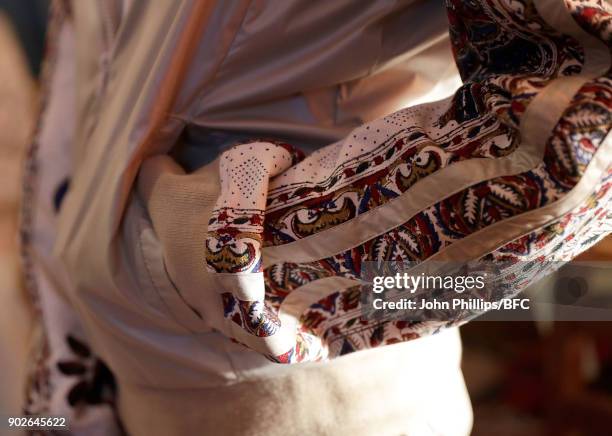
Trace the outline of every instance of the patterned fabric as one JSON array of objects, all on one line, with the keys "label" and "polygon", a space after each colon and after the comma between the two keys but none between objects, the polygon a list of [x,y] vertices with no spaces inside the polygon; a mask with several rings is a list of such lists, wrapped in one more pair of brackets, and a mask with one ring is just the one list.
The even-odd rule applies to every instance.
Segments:
[{"label": "patterned fabric", "polygon": [[[612,169],[602,152],[611,127],[612,77],[607,72],[585,82],[567,105],[547,141],[537,165],[520,171],[507,169],[475,181],[456,183],[450,178],[428,185],[440,194],[428,204],[408,212],[420,200],[419,187],[461,165],[478,171],[520,155],[524,145],[521,128],[533,102],[560,78],[580,77],[589,56],[583,43],[546,23],[532,0],[447,0],[451,41],[464,84],[450,99],[401,110],[355,129],[347,138],[306,156],[289,144],[261,140],[237,145],[220,157],[221,192],[202,244],[202,263],[217,280],[226,322],[222,330],[234,339],[278,362],[289,363],[327,359],[358,350],[409,340],[470,320],[479,313],[468,311],[450,314],[444,321],[417,322],[364,320],[361,316],[361,288],[346,283],[361,276],[363,261],[426,261],[483,233],[566,200],[581,183],[595,161],[604,161],[606,168],[587,188],[588,194],[568,210],[556,211],[548,222],[498,245],[491,243],[480,258],[497,262],[528,262],[534,266],[525,274],[505,273],[514,294],[554,267],[541,259],[568,260],[610,232]],[[30,273],[25,281],[42,313],[45,332],[40,338],[29,379],[27,414],[49,413],[69,416],[73,434],[88,434],[88,426],[116,435],[122,431],[113,414],[115,387],[113,377],[88,344],[75,311],[59,299],[50,305],[43,278]],[[42,151],[36,141],[31,146],[27,162],[22,221],[25,271],[34,271],[36,229],[31,208],[42,185],[54,186],[46,201],[57,210],[69,185],[70,165],[45,178],[38,174]],[[612,11],[604,0],[572,1],[564,2],[581,28],[609,47],[612,42]],[[288,301],[306,286],[319,286],[326,291],[295,313],[288,310]],[[310,242],[315,239],[342,249],[319,255]],[[271,253],[288,246],[290,254],[278,261]],[[57,25],[66,11],[55,11]],[[54,44],[54,25],[48,39]],[[99,92],[104,92],[104,77]]]},{"label": "patterned fabric", "polygon": [[[609,133],[612,102],[612,79],[609,74],[584,82],[550,135],[540,163],[528,171],[494,177],[471,185],[442,198],[371,239],[359,234],[359,225],[344,227],[352,242],[340,252],[308,262],[276,262],[264,269],[266,248],[293,243],[297,253],[308,238],[381,208],[391,207],[395,199],[409,195],[416,184],[449,167],[468,160],[490,161],[513,155],[521,145],[521,122],[531,102],[557,78],[580,75],[586,54],[580,42],[549,26],[531,1],[447,1],[453,51],[465,83],[449,100],[408,108],[357,128],[347,138],[301,159],[300,152],[289,145],[262,141],[238,145],[220,157],[221,193],[209,225],[206,243],[206,265],[217,277],[232,338],[264,354],[273,361],[288,363],[332,357],[356,350],[407,340],[468,320],[467,313],[444,322],[414,323],[403,321],[381,322],[361,319],[360,286],[334,290],[301,313],[296,325],[283,326],[279,316],[286,298],[299,287],[325,277],[359,278],[363,261],[423,261],[475,232],[562,200],[577,185]],[[592,196],[578,208],[555,218],[555,222],[490,252],[487,259],[534,260],[544,255],[568,260],[609,232],[609,191],[611,170],[590,190]],[[571,2],[566,4],[582,28],[609,45],[612,27],[610,6],[603,1]],[[514,293],[525,287],[531,279],[514,282]]]}]

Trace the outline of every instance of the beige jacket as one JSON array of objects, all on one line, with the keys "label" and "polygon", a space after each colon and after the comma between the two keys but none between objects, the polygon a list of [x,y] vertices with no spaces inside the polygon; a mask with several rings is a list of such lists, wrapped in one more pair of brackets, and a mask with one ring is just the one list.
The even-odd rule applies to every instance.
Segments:
[{"label": "beige jacket", "polygon": [[[226,1],[183,0],[147,2],[134,0],[112,1],[74,0],[71,20],[63,28],[63,57],[56,70],[75,68],[73,106],[48,115],[42,129],[48,139],[40,147],[50,149],[67,138],[61,118],[75,114],[70,157],[73,170],[70,190],[62,206],[53,243],[53,267],[45,270],[55,288],[76,310],[95,349],[112,369],[119,383],[119,410],[127,431],[135,435],[202,434],[468,434],[471,414],[460,370],[460,343],[456,329],[435,337],[355,354],[327,363],[280,367],[223,337],[184,303],[182,292],[193,294],[207,287],[207,282],[177,285],[177,270],[161,237],[152,225],[148,208],[153,200],[134,189],[138,172],[144,159],[173,150],[186,130],[220,131],[293,138],[316,147],[339,139],[358,124],[415,103],[448,95],[457,87],[458,79],[448,44],[444,8],[438,1],[313,2],[303,1]],[[210,175],[203,175],[202,189],[192,197],[180,198],[180,190],[165,198],[168,210],[180,218],[180,207],[205,207],[213,201]],[[63,99],[61,91],[50,98]]]}]

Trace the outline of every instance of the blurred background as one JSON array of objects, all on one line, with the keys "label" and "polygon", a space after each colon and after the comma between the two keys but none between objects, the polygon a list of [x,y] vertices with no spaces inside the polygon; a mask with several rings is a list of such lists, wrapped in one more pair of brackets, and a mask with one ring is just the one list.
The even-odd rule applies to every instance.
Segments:
[{"label": "blurred background", "polygon": [[[475,416],[473,436],[606,435],[612,434],[612,323],[580,323],[576,322],[538,323],[526,320],[521,322],[474,322],[462,328],[464,344],[464,373],[473,403]],[[0,414],[19,414],[23,396],[21,390],[33,317],[20,277],[17,226],[23,156],[36,120],[38,84],[43,54],[47,0],[0,0],[0,369]],[[612,240],[608,238],[584,255],[581,259],[612,261]],[[612,289],[610,283],[603,286],[603,293]]]},{"label": "blurred background", "polygon": [[19,414],[22,400],[22,385],[32,323],[32,314],[20,279],[17,228],[23,154],[31,135],[37,111],[37,82],[43,50],[47,7],[46,1],[32,0],[0,0],[0,370],[0,414]]}]

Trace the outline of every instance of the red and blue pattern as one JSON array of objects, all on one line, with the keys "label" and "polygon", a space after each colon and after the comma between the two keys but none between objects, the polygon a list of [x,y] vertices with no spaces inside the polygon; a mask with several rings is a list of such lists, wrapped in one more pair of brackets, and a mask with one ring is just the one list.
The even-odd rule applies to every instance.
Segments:
[{"label": "red and blue pattern", "polygon": [[[586,53],[578,41],[550,27],[538,14],[532,1],[487,0],[468,2],[449,0],[447,4],[454,55],[465,84],[448,100],[405,109],[358,128],[342,142],[328,146],[293,164],[270,148],[273,144],[259,143],[253,156],[235,159],[254,144],[237,145],[228,156],[237,161],[221,171],[222,185],[237,166],[281,168],[248,184],[249,193],[223,190],[212,218],[225,225],[209,227],[207,246],[218,243],[220,234],[231,235],[224,243],[231,255],[218,257],[219,250],[208,251],[207,266],[214,272],[262,272],[262,248],[293,243],[352,220],[407,194],[420,181],[460,161],[498,159],[514,154],[521,143],[519,126],[529,103],[556,78],[580,74]],[[363,261],[420,262],[480,230],[563,199],[576,186],[611,128],[612,78],[606,74],[584,84],[564,112],[547,143],[541,163],[529,171],[483,181],[451,194],[411,216],[402,224],[338,254],[307,263],[281,262],[264,269],[255,293],[237,281],[227,287],[227,306],[246,308],[227,312],[227,318],[253,335],[273,337],[282,327],[276,314],[291,291],[325,277],[360,278]],[[332,357],[352,351],[410,339],[471,319],[466,315],[444,321],[418,322],[365,320],[361,318],[359,286],[334,291],[302,312],[296,332],[320,338],[324,351],[313,355]],[[572,257],[603,235],[593,223],[609,219],[609,178],[600,181],[587,205],[558,218],[556,222],[495,250],[492,246],[491,258],[538,259],[544,251]],[[611,26],[609,6],[601,2],[571,2],[567,3],[575,19],[587,31],[609,45]],[[247,203],[253,195],[265,197],[265,204],[258,210],[242,209],[238,202]],[[292,358],[268,354],[272,360],[289,363],[311,354],[288,351]],[[532,280],[515,282],[516,292]],[[235,218],[226,220],[228,203]],[[574,244],[564,244],[574,233]],[[588,222],[594,234],[584,229]],[[256,216],[256,228],[249,225]]]}]

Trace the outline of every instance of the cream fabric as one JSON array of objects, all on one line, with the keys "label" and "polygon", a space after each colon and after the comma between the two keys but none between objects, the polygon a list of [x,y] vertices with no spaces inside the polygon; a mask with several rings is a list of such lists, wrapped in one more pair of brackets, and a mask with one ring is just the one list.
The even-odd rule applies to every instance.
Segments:
[{"label": "cream fabric", "polygon": [[159,155],[144,162],[139,174],[138,185],[138,192],[152,221],[153,228],[163,248],[164,262],[171,280],[181,292],[193,295],[194,303],[205,323],[216,327],[222,323],[222,308],[219,297],[211,285],[211,279],[203,266],[205,260],[201,256],[202,239],[198,235],[203,236],[219,190],[219,179],[216,161],[212,164],[188,175],[167,155]]},{"label": "cream fabric", "polygon": [[426,436],[431,435],[469,435],[471,426],[471,411],[466,389],[459,370],[460,342],[457,329],[451,329],[433,338],[390,346],[385,350],[370,350],[343,357],[331,364],[294,367],[287,373],[262,377],[254,381],[207,389],[163,390],[128,384],[123,385],[120,407],[123,412],[125,426],[131,434],[157,436],[194,434],[253,435],[331,435],[335,436],[388,435]]},{"label": "cream fabric", "polygon": [[[112,368],[119,383],[119,411],[129,433],[135,435],[264,433],[269,434],[340,433],[353,434],[468,434],[471,416],[459,366],[460,346],[456,332],[341,358],[332,363],[281,368],[210,329],[211,317],[223,315],[207,277],[197,269],[198,259],[188,255],[201,239],[192,236],[205,220],[215,191],[213,166],[186,176],[167,158],[149,159],[142,168],[137,194],[133,182],[144,157],[170,150],[184,125],[294,136],[321,143],[340,138],[358,123],[424,99],[453,91],[458,80],[449,54],[444,8],[436,1],[374,2],[367,5],[344,0],[325,3],[319,9],[302,0],[279,2],[213,2],[213,12],[171,113],[157,132],[156,148],[139,149],[154,110],[158,90],[172,62],[179,39],[198,0],[178,0],[171,2],[129,2],[123,9],[119,23],[103,24],[98,2],[74,0],[77,86],[77,138],[73,144],[74,174],[58,219],[54,256],[63,262],[57,273],[66,278],[55,291],[68,296],[96,351]],[[411,78],[400,88],[400,78]],[[425,68],[433,62],[441,68]]]}]

